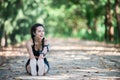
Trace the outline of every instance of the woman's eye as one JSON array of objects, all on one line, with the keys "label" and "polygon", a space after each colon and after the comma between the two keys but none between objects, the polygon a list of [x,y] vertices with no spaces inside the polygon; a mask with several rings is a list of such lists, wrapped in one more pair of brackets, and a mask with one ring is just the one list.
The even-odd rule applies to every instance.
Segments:
[{"label": "woman's eye", "polygon": [[37,32],[44,32],[44,30],[40,30]]},{"label": "woman's eye", "polygon": [[41,32],[41,30],[37,31],[40,32]]}]

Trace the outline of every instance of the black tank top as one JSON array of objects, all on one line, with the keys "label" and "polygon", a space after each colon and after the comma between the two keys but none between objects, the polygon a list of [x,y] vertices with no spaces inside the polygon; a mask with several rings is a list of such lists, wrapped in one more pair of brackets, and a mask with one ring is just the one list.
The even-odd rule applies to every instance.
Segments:
[{"label": "black tank top", "polygon": [[32,46],[32,49],[34,56],[39,56],[40,54],[40,52],[41,54],[44,47],[44,37],[42,40],[42,50],[38,50],[36,51],[34,47],[35,45]]}]

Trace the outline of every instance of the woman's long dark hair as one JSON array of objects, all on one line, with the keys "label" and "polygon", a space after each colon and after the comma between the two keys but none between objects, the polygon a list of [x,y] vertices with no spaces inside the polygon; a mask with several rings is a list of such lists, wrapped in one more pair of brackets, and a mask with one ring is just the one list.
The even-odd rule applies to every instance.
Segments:
[{"label": "woman's long dark hair", "polygon": [[[35,44],[35,40],[34,39],[36,31],[36,28],[39,27],[43,27],[44,29],[44,26],[42,24],[38,23],[34,24],[31,28],[31,37],[33,41],[33,47]],[[42,47],[44,44],[44,37],[42,41]]]}]

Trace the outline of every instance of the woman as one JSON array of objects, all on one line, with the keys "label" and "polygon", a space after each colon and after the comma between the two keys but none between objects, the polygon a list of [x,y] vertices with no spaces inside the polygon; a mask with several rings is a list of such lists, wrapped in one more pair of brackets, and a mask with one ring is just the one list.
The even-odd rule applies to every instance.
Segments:
[{"label": "woman", "polygon": [[45,37],[44,39],[44,35],[45,33],[44,28],[42,24],[36,23],[38,24],[34,24],[31,29],[31,37],[32,39],[27,42],[26,45],[27,50],[29,54],[29,58],[26,64],[26,68],[27,72],[28,73],[34,76],[39,75],[45,75],[49,70],[49,64],[46,58],[45,57],[46,53],[49,51],[48,47],[48,43],[46,39]]}]

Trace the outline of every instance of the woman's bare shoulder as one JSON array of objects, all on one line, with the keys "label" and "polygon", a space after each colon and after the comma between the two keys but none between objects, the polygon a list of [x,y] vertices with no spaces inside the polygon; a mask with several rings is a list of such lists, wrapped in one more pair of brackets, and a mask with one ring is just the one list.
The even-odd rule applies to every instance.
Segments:
[{"label": "woman's bare shoulder", "polygon": [[33,43],[31,39],[27,41],[26,40],[26,45],[32,45]]}]

